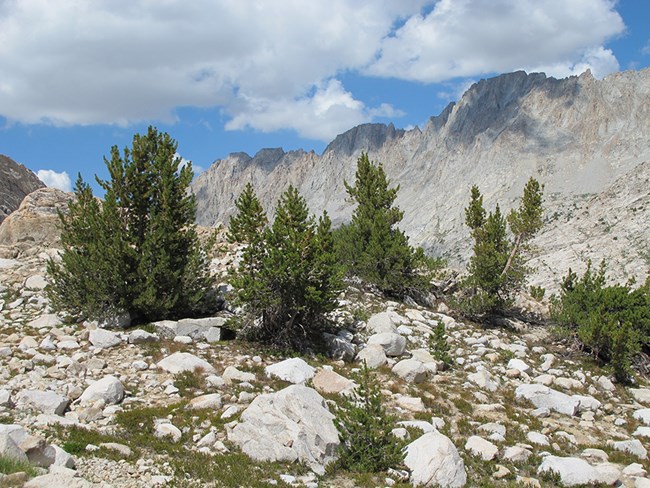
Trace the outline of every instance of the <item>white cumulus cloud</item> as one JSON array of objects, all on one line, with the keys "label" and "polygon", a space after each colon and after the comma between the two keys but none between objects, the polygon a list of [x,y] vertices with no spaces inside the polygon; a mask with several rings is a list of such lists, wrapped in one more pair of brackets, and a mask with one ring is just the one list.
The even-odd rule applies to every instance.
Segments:
[{"label": "white cumulus cloud", "polygon": [[38,170],[36,174],[41,181],[48,187],[55,188],[68,192],[72,191],[72,184],[71,180],[69,176],[66,171],[61,172],[57,172],[53,170]]},{"label": "white cumulus cloud", "polygon": [[564,77],[590,68],[595,76],[603,76],[618,69],[618,62],[611,51],[603,47],[605,41],[623,32],[625,27],[622,19],[615,9],[615,1],[609,0],[440,0],[428,14],[412,16],[390,36],[382,40],[380,53],[375,61],[368,66],[367,73],[379,76],[396,77],[423,82],[438,82],[458,77],[475,77],[479,75],[523,69],[530,71],[546,71],[548,75]]}]

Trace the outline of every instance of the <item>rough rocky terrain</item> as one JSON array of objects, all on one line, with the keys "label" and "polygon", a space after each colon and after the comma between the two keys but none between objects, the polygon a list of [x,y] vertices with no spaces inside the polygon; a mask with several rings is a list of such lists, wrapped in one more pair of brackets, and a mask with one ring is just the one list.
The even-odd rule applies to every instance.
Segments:
[{"label": "rough rocky terrain", "polygon": [[192,184],[198,200],[198,222],[204,226],[227,221],[234,210],[234,201],[248,181],[253,183],[264,205],[269,209],[290,183],[300,190],[315,213],[326,209],[336,224],[348,219],[353,207],[347,200],[342,179],[352,182],[359,152],[368,151],[371,159],[382,163],[393,183],[401,185],[397,203],[406,215],[401,225],[414,243],[437,255],[444,255],[453,264],[467,260],[471,242],[464,226],[463,209],[468,203],[471,184],[478,184],[489,209],[499,202],[503,210],[513,207],[527,179],[532,175],[545,184],[547,224],[536,241],[539,252],[534,283],[555,290],[558,275],[565,275],[568,268],[583,269],[585,259],[609,259],[612,278],[622,282],[633,276],[642,282],[647,272],[650,255],[647,227],[650,215],[650,98],[650,69],[617,73],[597,81],[589,71],[578,77],[557,80],[541,74],[511,73],[475,83],[456,104],[451,104],[439,115],[431,118],[425,126],[406,131],[377,123],[358,126],[334,139],[320,156],[313,152],[264,149],[252,157],[244,153],[236,153],[216,162]]},{"label": "rough rocky terrain", "polygon": [[7,156],[0,154],[0,223],[12,212],[16,210],[26,195],[41,187],[45,186],[34,173],[22,165],[17,163]]},{"label": "rough rocky terrain", "polygon": [[[144,327],[107,330],[94,323],[77,323],[51,313],[44,291],[46,260],[57,255],[57,248],[34,245],[30,248],[0,245],[0,455],[28,461],[36,467],[31,479],[19,472],[0,479],[0,486],[129,488],[159,486],[305,486],[309,487],[398,486],[622,486],[639,488],[650,486],[647,452],[650,442],[650,391],[643,377],[635,389],[613,383],[606,371],[552,337],[546,329],[513,322],[508,327],[488,329],[455,319],[443,302],[434,310],[394,303],[349,285],[332,317],[342,330],[327,337],[331,356],[286,357],[246,343],[222,340],[227,312],[204,319],[157,322]],[[334,461],[339,440],[333,418],[336,403],[354,388],[353,373],[363,359],[379,376],[384,400],[396,417],[395,434],[405,439],[404,464],[379,477],[360,477],[326,469]],[[446,369],[429,354],[428,337],[439,320],[445,324],[454,365]],[[235,250],[222,246],[224,253],[213,259],[213,271],[220,276],[235,258]]]}]

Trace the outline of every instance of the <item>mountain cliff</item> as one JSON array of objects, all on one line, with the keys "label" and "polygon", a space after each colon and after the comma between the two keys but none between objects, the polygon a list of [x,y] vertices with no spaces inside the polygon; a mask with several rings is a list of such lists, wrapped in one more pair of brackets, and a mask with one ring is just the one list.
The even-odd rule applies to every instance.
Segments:
[{"label": "mountain cliff", "polygon": [[4,155],[0,154],[0,223],[12,212],[17,209],[25,196],[37,189],[45,186],[33,172]]},{"label": "mountain cliff", "polygon": [[352,181],[360,151],[367,151],[371,159],[382,163],[393,183],[401,186],[397,202],[406,215],[401,225],[414,244],[421,245],[432,254],[445,256],[453,263],[463,263],[470,252],[469,234],[464,225],[463,210],[469,199],[469,188],[476,183],[484,195],[486,207],[491,208],[498,202],[505,208],[514,206],[528,177],[533,176],[545,184],[547,225],[536,241],[540,254],[533,260],[538,270],[532,281],[549,286],[571,266],[579,270],[586,258],[610,260],[613,277],[620,280],[632,276],[643,280],[650,264],[647,223],[650,211],[650,69],[613,74],[599,81],[590,72],[560,80],[537,73],[514,72],[472,84],[457,103],[450,104],[440,115],[431,118],[424,127],[405,131],[381,124],[364,124],[336,137],[320,156],[313,152],[264,149],[253,157],[238,152],[216,162],[192,184],[198,200],[198,223],[204,225],[226,222],[234,210],[234,201],[247,182],[252,182],[267,209],[291,182],[303,193],[313,211],[327,210],[336,224],[349,219],[353,206],[347,202],[343,180]]}]

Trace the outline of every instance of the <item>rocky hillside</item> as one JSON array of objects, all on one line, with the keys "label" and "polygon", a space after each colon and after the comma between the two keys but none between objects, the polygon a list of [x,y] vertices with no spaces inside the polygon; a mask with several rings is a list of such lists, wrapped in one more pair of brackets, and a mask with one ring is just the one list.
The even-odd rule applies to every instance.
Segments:
[{"label": "rocky hillside", "polygon": [[38,178],[35,174],[22,165],[17,163],[8,157],[0,154],[0,223],[12,212],[17,209],[25,196],[37,189],[46,186]]},{"label": "rocky hillside", "polygon": [[[16,253],[13,247],[0,246],[0,460],[5,471],[8,457],[18,463],[8,476],[0,475],[0,486],[34,488],[267,487],[396,487],[419,486],[472,487],[649,486],[650,390],[642,377],[636,389],[613,383],[607,372],[567,345],[552,339],[545,329],[514,322],[511,328],[486,329],[457,319],[442,302],[434,310],[395,303],[349,286],[332,316],[341,331],[327,337],[331,357],[288,358],[238,341],[223,341],[226,310],[214,317],[159,322],[136,328],[107,330],[92,322],[78,323],[51,313],[44,290],[46,260],[58,253],[56,249],[35,245],[30,252]],[[380,379],[382,399],[395,418],[394,432],[405,444],[403,464],[378,477],[324,469],[334,461],[339,440],[333,414],[353,387],[354,372],[364,360]],[[428,339],[439,320],[444,324],[454,365],[448,369],[430,354]],[[236,255],[222,242],[222,253],[211,262],[215,274],[222,275]]]},{"label": "rocky hillside", "polygon": [[609,258],[614,279],[644,278],[649,265],[650,250],[645,224],[650,218],[650,138],[650,69],[613,74],[599,81],[589,73],[560,80],[522,72],[506,74],[474,84],[456,104],[452,104],[422,127],[407,131],[395,129],[392,125],[369,124],[356,127],[332,140],[322,155],[311,152],[264,149],[253,157],[239,152],[217,161],[192,184],[198,200],[198,222],[204,226],[227,221],[234,210],[234,200],[247,182],[253,182],[265,206],[270,207],[290,182],[300,189],[313,211],[327,210],[335,222],[345,221],[351,214],[351,205],[346,202],[343,178],[352,181],[359,152],[368,151],[372,159],[382,163],[393,182],[401,186],[397,202],[406,214],[402,226],[414,244],[422,245],[434,255],[442,255],[459,264],[469,256],[469,237],[463,223],[463,208],[468,203],[471,184],[478,184],[489,208],[499,201],[502,207],[512,207],[530,175],[545,183],[547,225],[537,240],[540,253],[533,282],[552,288],[558,275],[564,275],[569,265],[580,270],[586,258]]}]

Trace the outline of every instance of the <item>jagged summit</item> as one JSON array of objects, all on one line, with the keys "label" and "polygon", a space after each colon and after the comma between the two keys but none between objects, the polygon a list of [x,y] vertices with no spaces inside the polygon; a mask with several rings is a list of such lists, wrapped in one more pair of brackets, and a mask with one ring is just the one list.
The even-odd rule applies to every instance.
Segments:
[{"label": "jagged summit", "polygon": [[[650,205],[638,205],[650,195],[650,185],[644,190],[625,183],[639,177],[650,179],[646,162],[650,159],[650,69],[613,74],[599,81],[588,72],[560,80],[538,73],[514,72],[473,83],[457,103],[450,103],[439,115],[431,117],[423,129],[402,130],[385,124],[362,124],[336,137],[321,155],[299,151],[265,150],[263,160],[273,164],[254,164],[231,156],[217,162],[192,184],[198,200],[198,222],[204,226],[227,221],[234,210],[234,200],[248,181],[254,184],[262,202],[269,210],[290,182],[302,192],[313,211],[327,210],[335,224],[348,220],[353,207],[347,202],[343,180],[353,181],[358,154],[367,150],[371,159],[382,163],[393,183],[401,185],[397,203],[406,214],[401,226],[415,243],[435,254],[445,256],[455,263],[467,259],[470,240],[462,218],[471,185],[478,184],[489,209],[497,201],[512,206],[530,175],[545,183],[548,224],[538,239],[549,242],[572,242],[571,246],[555,250],[538,265],[540,284],[565,274],[569,265],[578,270],[585,259],[608,257],[619,276],[633,275],[642,280],[647,268],[644,258],[650,251],[640,228],[623,219],[614,222],[618,243],[600,247],[599,241],[608,242],[606,228],[597,223],[610,218],[602,201],[590,208],[590,198],[614,198],[610,188],[633,188],[616,205],[626,212],[635,205],[635,216],[650,217]],[[578,216],[581,211],[580,231],[573,223]],[[622,245],[626,250],[625,257],[616,256]]]},{"label": "jagged summit", "polygon": [[324,153],[331,152],[339,156],[348,156],[359,153],[361,151],[368,152],[372,152],[377,150],[385,144],[402,136],[406,132],[401,129],[396,129],[392,123],[388,125],[377,123],[370,123],[357,126],[336,137],[326,148]]}]

